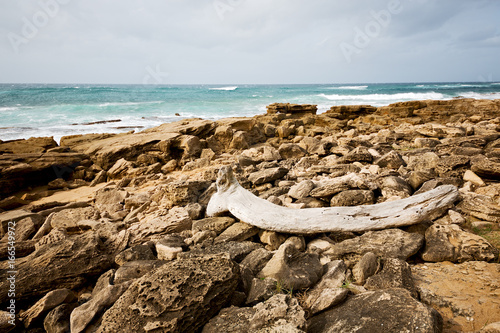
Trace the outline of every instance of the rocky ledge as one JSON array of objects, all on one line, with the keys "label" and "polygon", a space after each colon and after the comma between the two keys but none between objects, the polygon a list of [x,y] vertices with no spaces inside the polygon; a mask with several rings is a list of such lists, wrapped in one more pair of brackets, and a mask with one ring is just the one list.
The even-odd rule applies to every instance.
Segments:
[{"label": "rocky ledge", "polygon": [[[459,99],[448,101],[421,101],[398,103],[378,108],[367,105],[333,107],[325,114],[317,114],[315,105],[272,104],[267,114],[250,118],[232,118],[215,121],[192,119],[167,124],[138,133],[76,135],[62,138],[59,146],[50,137],[0,142],[0,319],[0,329],[5,332],[350,332],[500,332],[500,230],[500,100]],[[218,170],[229,165],[240,184],[254,195],[280,206],[298,209],[369,205],[409,198],[447,183],[458,187],[460,195],[450,208],[420,218],[420,223],[409,226],[364,232],[330,232],[310,235],[286,234],[257,228],[232,215],[208,216],[205,208],[216,189]]]}]

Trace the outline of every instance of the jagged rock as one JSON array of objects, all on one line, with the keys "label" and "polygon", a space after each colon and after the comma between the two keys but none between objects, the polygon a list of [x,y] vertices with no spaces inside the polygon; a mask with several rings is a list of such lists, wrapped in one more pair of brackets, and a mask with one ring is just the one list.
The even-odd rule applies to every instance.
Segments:
[{"label": "jagged rock", "polygon": [[232,241],[243,241],[259,233],[259,229],[253,226],[246,223],[241,222],[237,222],[232,224],[218,236],[214,239],[214,244],[222,243]]},{"label": "jagged rock", "polygon": [[316,154],[320,156],[323,156],[327,154],[326,144],[317,139],[313,137],[305,137],[300,141],[299,145],[304,149],[305,149],[308,154],[313,155],[311,154]]},{"label": "jagged rock", "polygon": [[414,141],[414,146],[417,148],[430,148],[435,147],[441,143],[440,140],[431,138],[415,138]]},{"label": "jagged rock", "polygon": [[317,109],[317,105],[303,104],[278,103],[272,103],[266,107],[267,109],[267,114],[285,113],[296,114],[316,114]]},{"label": "jagged rock", "polygon": [[208,189],[212,182],[208,181],[189,180],[187,181],[175,181],[167,184],[164,191],[164,194],[161,200],[167,208],[171,208],[175,206],[184,206],[189,204],[198,202],[200,197],[204,191]]},{"label": "jagged rock", "polygon": [[254,275],[258,274],[269,260],[270,260],[273,255],[272,252],[267,250],[263,248],[258,248],[250,253],[241,261],[240,265],[242,268],[246,268],[250,269],[251,273]]},{"label": "jagged rock", "polygon": [[[25,257],[16,260],[16,298],[20,300],[45,294],[55,288],[53,287],[73,289],[78,287],[107,269],[113,263],[97,234],[90,232],[80,235],[75,235],[45,246],[41,246],[33,253]],[[7,299],[8,290],[10,285],[7,279],[8,261],[0,262],[0,303],[4,303]]]},{"label": "jagged rock", "polygon": [[471,160],[471,170],[478,175],[490,179],[498,179],[500,176],[500,163],[491,160],[482,156],[477,156]]},{"label": "jagged rock", "polygon": [[402,166],[406,166],[406,164],[400,154],[395,151],[390,151],[390,152],[386,154],[374,161],[374,164],[379,165],[380,167],[393,169],[397,169]]},{"label": "jagged rock", "polygon": [[437,311],[415,300],[407,290],[403,289],[389,289],[385,290],[368,292],[348,298],[347,301],[308,320],[308,331],[320,333],[327,332],[353,332],[361,330],[368,332],[441,332],[442,328],[442,319]]},{"label": "jagged rock", "polygon": [[417,190],[421,185],[437,176],[436,172],[432,169],[424,171],[425,170],[417,171],[411,171],[409,175],[408,181],[409,185],[414,189],[412,190]]},{"label": "jagged rock", "polygon": [[157,256],[159,260],[173,260],[177,258],[178,253],[181,253],[186,245],[183,239],[179,237],[171,236],[167,236],[157,241],[155,245]]},{"label": "jagged rock", "polygon": [[394,258],[388,258],[383,260],[383,267],[381,272],[369,277],[364,285],[365,288],[369,290],[375,290],[397,288],[402,288],[408,290],[413,297],[417,299],[417,292],[409,264],[405,261]]},{"label": "jagged rock", "polygon": [[307,197],[315,186],[314,182],[310,180],[305,180],[293,186],[292,186],[287,194],[291,197],[297,199],[301,199]]},{"label": "jagged rock", "polygon": [[[19,220],[15,223],[15,237],[16,243],[28,240],[32,236],[35,234],[36,230],[40,227],[42,220],[41,216],[37,215],[33,215]],[[8,238],[8,228],[9,226],[7,221],[7,228],[5,229],[7,232],[2,239],[2,242],[7,242]],[[3,234],[3,229],[0,233]],[[10,226],[13,227],[12,223]]]},{"label": "jagged rock", "polygon": [[307,294],[305,301],[305,305],[313,315],[319,312],[341,303],[345,298],[349,292],[347,288],[342,288],[342,285],[346,278],[346,272],[347,268],[342,260],[336,260],[326,264],[324,270],[326,271],[320,280]]},{"label": "jagged rock", "polygon": [[259,238],[261,242],[261,243],[266,244],[266,248],[272,251],[277,250],[281,244],[283,244],[287,238],[284,234],[277,233],[277,232],[265,230],[261,230],[260,232],[259,230]]},{"label": "jagged rock", "polygon": [[375,254],[371,252],[366,252],[361,258],[354,266],[352,269],[353,276],[356,283],[362,285],[366,282],[367,279],[376,273],[379,268],[378,258]]},{"label": "jagged rock", "polygon": [[373,192],[369,190],[345,190],[333,196],[330,202],[330,206],[334,207],[335,206],[353,206],[373,204],[375,198]]},{"label": "jagged rock", "polygon": [[52,310],[48,313],[44,320],[43,326],[47,333],[65,333],[70,332],[70,317],[71,313],[78,303],[71,303],[69,304],[63,304],[58,306]]},{"label": "jagged rock", "polygon": [[478,332],[481,333],[500,333],[500,322],[495,322],[497,323],[492,323],[485,326],[481,328]]},{"label": "jagged rock", "polygon": [[465,182],[469,181],[475,185],[480,186],[485,186],[485,183],[480,177],[470,170],[466,170],[464,174],[463,179]]},{"label": "jagged rock", "polygon": [[125,200],[130,194],[126,191],[117,187],[112,186],[108,186],[101,189],[96,192],[94,200],[94,207],[102,213],[108,213],[112,218],[121,219],[127,215],[127,211],[124,210],[124,204]]},{"label": "jagged rock", "polygon": [[219,311],[223,304],[228,301],[235,289],[239,278],[238,266],[229,259],[211,256],[190,258],[170,262],[134,282],[128,289],[103,316],[101,324],[97,332],[147,332],[153,330],[161,330],[165,332],[180,332],[195,331],[200,328],[214,315]]},{"label": "jagged rock", "polygon": [[410,186],[403,178],[395,176],[389,176],[383,178],[381,182],[381,186],[382,192],[383,197],[388,199],[392,197],[397,197],[395,198],[401,199],[409,197],[413,192]]},{"label": "jagged rock", "polygon": [[416,253],[422,247],[424,238],[422,235],[409,233],[403,231],[399,229],[388,229],[380,231],[372,231],[364,233],[363,235],[355,238],[345,240],[332,246],[329,250],[322,253],[329,256],[333,259],[354,258],[359,258],[367,252],[371,252],[380,257],[397,258],[405,260]]},{"label": "jagged rock", "polygon": [[299,252],[292,244],[286,243],[281,245],[277,251],[256,277],[263,278],[273,278],[280,282],[285,288],[292,288],[293,290],[297,290],[307,288],[313,285],[318,281],[322,274],[323,269],[318,257],[319,255]]},{"label": "jagged rock", "polygon": [[248,290],[248,295],[246,299],[245,303],[249,305],[254,305],[258,303],[262,302],[272,297],[276,293],[278,281],[273,278],[263,278],[265,279],[257,278],[253,278],[250,283]]},{"label": "jagged rock", "polygon": [[369,149],[363,146],[361,146],[352,150],[344,156],[339,159],[339,162],[342,163],[364,162],[372,162],[373,158],[373,155],[367,150]]},{"label": "jagged rock", "polygon": [[234,219],[230,217],[212,217],[193,221],[192,228],[193,233],[200,231],[213,231],[217,234],[219,234],[225,230],[230,226],[235,223]]},{"label": "jagged rock", "polygon": [[330,175],[330,177],[338,177],[343,176],[349,173],[358,173],[361,169],[360,167],[354,164],[339,164],[337,165],[312,165],[309,169],[310,172],[319,173],[326,173]]},{"label": "jagged rock", "polygon": [[[71,333],[77,333],[84,332],[87,327],[91,324],[94,319],[115,303],[118,298],[127,290],[130,285],[130,282],[126,282],[121,284],[113,284],[109,281],[100,284],[101,279],[100,278],[92,294],[92,298],[85,303],[77,307],[71,312],[70,323]],[[100,288],[96,289],[98,285]]]},{"label": "jagged rock", "polygon": [[32,323],[54,308],[62,303],[70,303],[76,299],[76,295],[72,291],[68,289],[57,289],[47,293],[47,294],[27,310],[20,315],[21,320],[26,328],[30,327]]},{"label": "jagged rock", "polygon": [[500,269],[500,263],[487,263],[483,261],[470,261],[460,264],[452,264],[448,262],[436,263],[425,263],[412,266],[412,272],[421,301],[439,311],[444,318],[444,332],[468,332],[475,331],[488,323],[500,321],[500,313],[498,309],[498,290],[500,290],[500,281],[498,277]]},{"label": "jagged rock", "polygon": [[17,154],[36,153],[38,154],[46,152],[50,149],[57,147],[57,144],[53,137],[32,137],[28,139],[12,140],[0,142],[0,154]]},{"label": "jagged rock", "polygon": [[266,332],[283,332],[298,333],[303,332],[306,327],[305,313],[298,303],[296,299],[286,295],[278,294],[263,302],[256,305],[252,308],[242,308],[232,307],[224,309],[215,317],[210,320],[204,327],[202,333],[235,332],[263,333]]},{"label": "jagged rock", "polygon": [[426,245],[422,257],[425,261],[436,262],[442,261],[461,262],[473,260],[477,260],[492,261],[497,259],[499,255],[499,251],[483,238],[477,235],[464,231],[458,226],[454,224],[446,225],[439,225],[435,224],[426,230],[425,235]]},{"label": "jagged rock", "polygon": [[473,216],[482,220],[491,222],[500,223],[500,206],[489,196],[468,192],[466,193],[462,193],[462,200],[458,203],[457,208],[464,214],[468,215]]},{"label": "jagged rock", "polygon": [[265,183],[271,182],[275,180],[279,179],[286,175],[288,173],[288,169],[280,167],[275,167],[277,168],[271,168],[251,173],[248,177],[248,180],[252,182],[255,185],[259,185]]}]

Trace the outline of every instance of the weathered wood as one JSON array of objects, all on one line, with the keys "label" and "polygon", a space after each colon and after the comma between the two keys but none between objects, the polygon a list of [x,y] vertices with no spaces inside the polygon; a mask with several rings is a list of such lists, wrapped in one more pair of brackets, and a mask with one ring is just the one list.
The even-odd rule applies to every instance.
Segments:
[{"label": "weathered wood", "polygon": [[444,185],[424,193],[399,200],[370,205],[347,207],[293,209],[276,205],[266,200],[257,197],[240,185],[236,179],[230,167],[224,167],[220,169],[217,181],[217,192],[211,197],[207,209],[207,215],[212,216],[227,211],[242,221],[262,229],[286,233],[305,234],[339,231],[364,231],[411,225],[440,214],[452,206],[458,197],[458,189],[452,185]]}]

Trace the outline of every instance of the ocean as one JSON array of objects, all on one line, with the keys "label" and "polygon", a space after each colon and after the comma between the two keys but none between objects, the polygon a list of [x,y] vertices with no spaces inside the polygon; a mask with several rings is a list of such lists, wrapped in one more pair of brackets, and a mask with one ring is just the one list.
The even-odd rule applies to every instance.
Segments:
[{"label": "ocean", "polygon": [[472,83],[409,83],[387,84],[319,84],[297,85],[248,85],[242,84],[220,85],[105,85],[75,84],[0,84],[0,141],[33,137],[52,136],[59,142],[61,136],[90,133],[115,133],[131,131],[138,131],[165,123],[193,117],[215,120],[221,118],[241,116],[252,116],[266,113],[266,105],[276,102],[283,102],[318,105],[318,113],[322,113],[335,105],[367,104],[375,106],[382,106],[401,101],[433,99],[442,100],[460,97],[483,99],[500,99],[500,82],[476,82]]}]

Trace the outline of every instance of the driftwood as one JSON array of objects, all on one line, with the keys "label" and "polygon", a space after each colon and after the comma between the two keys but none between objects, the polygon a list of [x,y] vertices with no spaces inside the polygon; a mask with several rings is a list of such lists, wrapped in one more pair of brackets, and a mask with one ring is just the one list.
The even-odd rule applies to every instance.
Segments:
[{"label": "driftwood", "polygon": [[230,167],[222,167],[219,171],[217,182],[217,191],[211,198],[207,207],[207,216],[213,216],[227,211],[242,221],[262,229],[286,233],[305,234],[339,231],[362,231],[375,230],[416,224],[433,216],[441,214],[447,209],[451,207],[458,197],[458,189],[452,185],[443,185],[429,191],[400,200],[360,206],[295,209],[275,205],[268,201],[257,197],[240,185],[236,179]]}]

